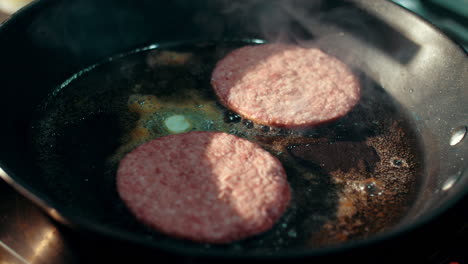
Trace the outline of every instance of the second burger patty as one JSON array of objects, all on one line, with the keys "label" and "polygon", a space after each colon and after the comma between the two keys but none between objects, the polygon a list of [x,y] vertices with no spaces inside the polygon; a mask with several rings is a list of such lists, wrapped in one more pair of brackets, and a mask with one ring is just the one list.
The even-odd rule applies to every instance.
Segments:
[{"label": "second burger patty", "polygon": [[247,46],[235,50],[218,62],[212,74],[212,85],[221,102],[227,107],[240,114],[244,117],[265,125],[290,128],[313,126],[340,118],[350,111],[359,100],[360,96],[360,84],[358,79],[346,65],[337,59],[315,48],[305,48],[293,45],[279,44],[263,44],[265,45]]}]

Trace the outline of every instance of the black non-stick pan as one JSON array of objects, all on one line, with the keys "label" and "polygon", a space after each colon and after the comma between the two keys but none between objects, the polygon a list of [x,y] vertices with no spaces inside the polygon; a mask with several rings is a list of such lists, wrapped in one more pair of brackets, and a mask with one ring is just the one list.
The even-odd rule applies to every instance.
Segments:
[{"label": "black non-stick pan", "polygon": [[[161,249],[188,255],[243,257],[301,257],[326,254],[352,248],[364,247],[408,232],[437,217],[465,195],[468,185],[466,132],[468,123],[468,61],[463,50],[430,24],[389,1],[219,1],[41,0],[20,11],[0,27],[0,79],[2,100],[0,104],[0,176],[41,207],[53,218],[78,230],[84,230],[154,249]],[[231,132],[243,137],[251,125],[255,140],[271,152],[279,141],[274,136],[291,139],[282,145],[287,152],[284,159],[295,194],[294,207],[271,232],[230,245],[210,245],[175,239],[148,229],[134,219],[117,196],[115,189],[115,153],[129,129],[121,124],[135,124],[136,117],[126,113],[123,98],[129,98],[128,88],[137,77],[146,78],[148,87],[155,83],[180,85],[178,77],[167,71],[145,75],[146,69],[134,60],[140,56],[157,56],[159,50],[184,51],[194,49],[211,55],[194,63],[199,79],[182,85],[202,87],[203,93],[208,94],[210,73],[216,62],[232,48],[266,42],[283,42],[318,47],[342,60],[352,68],[363,84],[363,94],[360,104],[341,120],[307,131],[293,132],[241,122],[226,109],[227,126],[240,126]],[[366,179],[393,179],[383,183],[364,180],[363,188],[370,197],[407,187],[405,202],[401,202],[400,196],[389,202],[401,206],[405,211],[388,211],[386,206],[372,208],[376,223],[382,223],[386,228],[363,225],[354,235],[327,237],[323,240],[307,239],[308,234],[328,225],[328,233],[337,232],[327,220],[313,214],[324,212],[337,218],[340,200],[332,191],[343,187],[330,179],[334,171],[354,172],[364,170]],[[292,176],[306,167],[315,172],[316,182],[298,180]],[[177,100],[177,89],[156,91]],[[301,159],[299,163],[287,163],[293,158]],[[87,78],[92,80],[92,87],[85,82]],[[409,174],[414,176],[411,181],[405,181]],[[389,167],[387,171],[376,164]],[[358,211],[365,217],[367,211]]]}]

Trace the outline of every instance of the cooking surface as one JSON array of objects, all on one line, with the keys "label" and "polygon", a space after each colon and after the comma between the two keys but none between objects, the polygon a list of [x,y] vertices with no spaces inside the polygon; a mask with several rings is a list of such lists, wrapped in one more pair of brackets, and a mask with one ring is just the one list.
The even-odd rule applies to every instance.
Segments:
[{"label": "cooking surface", "polygon": [[[126,153],[142,143],[171,133],[164,121],[168,117],[177,116],[184,117],[192,126],[193,131],[221,131],[236,135],[258,144],[280,160],[285,168],[294,198],[283,217],[268,231],[259,236],[220,247],[211,245],[210,249],[228,253],[277,252],[284,249],[316,248],[365,238],[391,228],[399,222],[408,211],[418,190],[417,183],[422,181],[422,162],[415,132],[406,112],[379,86],[363,74],[356,74],[362,84],[360,101],[352,111],[338,121],[315,128],[297,130],[264,126],[239,116],[237,122],[228,121],[233,112],[218,105],[209,80],[214,64],[236,47],[250,43],[224,42],[187,43],[175,45],[161,43],[160,48],[140,51],[120,58],[114,58],[81,74],[53,93],[38,111],[32,129],[34,154],[38,169],[34,177],[47,185],[55,200],[66,201],[67,206],[92,220],[118,230],[128,230],[144,239],[151,238],[169,245],[177,245],[195,249],[206,249],[205,245],[185,243],[162,236],[156,232],[150,232],[134,221],[134,217],[128,213],[114,189],[117,164]],[[167,53],[176,58],[187,57],[183,60],[167,60]],[[134,112],[145,113],[136,120]]]},{"label": "cooking surface", "polygon": [[[92,238],[83,234],[78,234],[57,224],[43,213],[39,208],[17,193],[2,180],[0,180],[0,264],[33,263],[109,263],[113,262],[122,263],[143,263],[149,259],[156,259],[161,262],[170,257],[185,263],[198,263],[197,261],[169,255],[154,251],[150,252],[117,242],[112,242],[102,238]],[[410,258],[418,263],[424,262],[435,263],[467,263],[466,248],[468,241],[468,199],[466,198],[453,209],[424,229],[412,233],[411,240],[416,243],[402,243],[398,245],[394,245],[386,251],[391,253],[390,259],[406,260]],[[363,261],[377,262],[379,251],[368,253]],[[416,245],[422,245],[422,250],[414,248],[408,257],[398,252],[406,252]],[[0,21],[8,16],[0,13]]]}]

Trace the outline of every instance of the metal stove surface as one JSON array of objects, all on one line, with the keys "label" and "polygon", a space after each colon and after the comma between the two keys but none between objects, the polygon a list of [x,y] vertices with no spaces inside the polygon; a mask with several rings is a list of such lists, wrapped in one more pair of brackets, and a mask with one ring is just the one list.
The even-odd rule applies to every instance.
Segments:
[{"label": "metal stove surface", "polygon": [[46,263],[75,263],[70,261],[74,259],[67,243],[58,228],[52,220],[45,216],[43,212],[33,204],[23,197],[18,194],[6,184],[3,180],[0,184],[0,264],[7,264]]},{"label": "metal stove surface", "polygon": [[4,181],[0,179],[0,264],[66,264],[89,263],[149,263],[165,263],[169,262],[176,263],[196,263],[191,260],[161,252],[146,249],[86,233],[66,227],[56,222],[46,215],[40,208],[18,193]]}]

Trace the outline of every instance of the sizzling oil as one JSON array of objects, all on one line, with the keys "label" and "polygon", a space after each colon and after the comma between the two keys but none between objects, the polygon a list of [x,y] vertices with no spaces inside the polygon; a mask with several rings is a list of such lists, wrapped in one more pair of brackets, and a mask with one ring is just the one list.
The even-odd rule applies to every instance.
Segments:
[{"label": "sizzling oil", "polygon": [[[77,195],[66,196],[70,205],[86,208],[91,214],[111,226],[149,235],[153,239],[174,240],[142,226],[136,222],[119,199],[115,190],[115,173],[119,160],[135,147],[152,139],[170,134],[196,130],[224,131],[256,142],[282,161],[293,191],[293,201],[287,212],[273,228],[265,233],[230,245],[216,247],[232,250],[262,251],[289,248],[320,247],[363,238],[387,230],[398,223],[409,209],[415,197],[417,180],[422,176],[418,145],[408,119],[398,104],[375,83],[358,72],[363,84],[362,97],[359,104],[347,115],[336,122],[310,129],[292,130],[263,126],[241,117],[218,103],[210,84],[211,73],[217,61],[233,49],[247,44],[243,42],[189,43],[158,48],[154,46],[111,59],[77,74],[54,92],[38,110],[37,119],[32,129],[39,167],[53,179],[66,178],[75,184],[93,183],[94,190],[107,195],[97,207],[95,197],[88,198]],[[55,187],[52,182],[51,188],[64,188],[64,193],[75,192],[63,185]],[[99,213],[106,207],[106,215]]]}]

